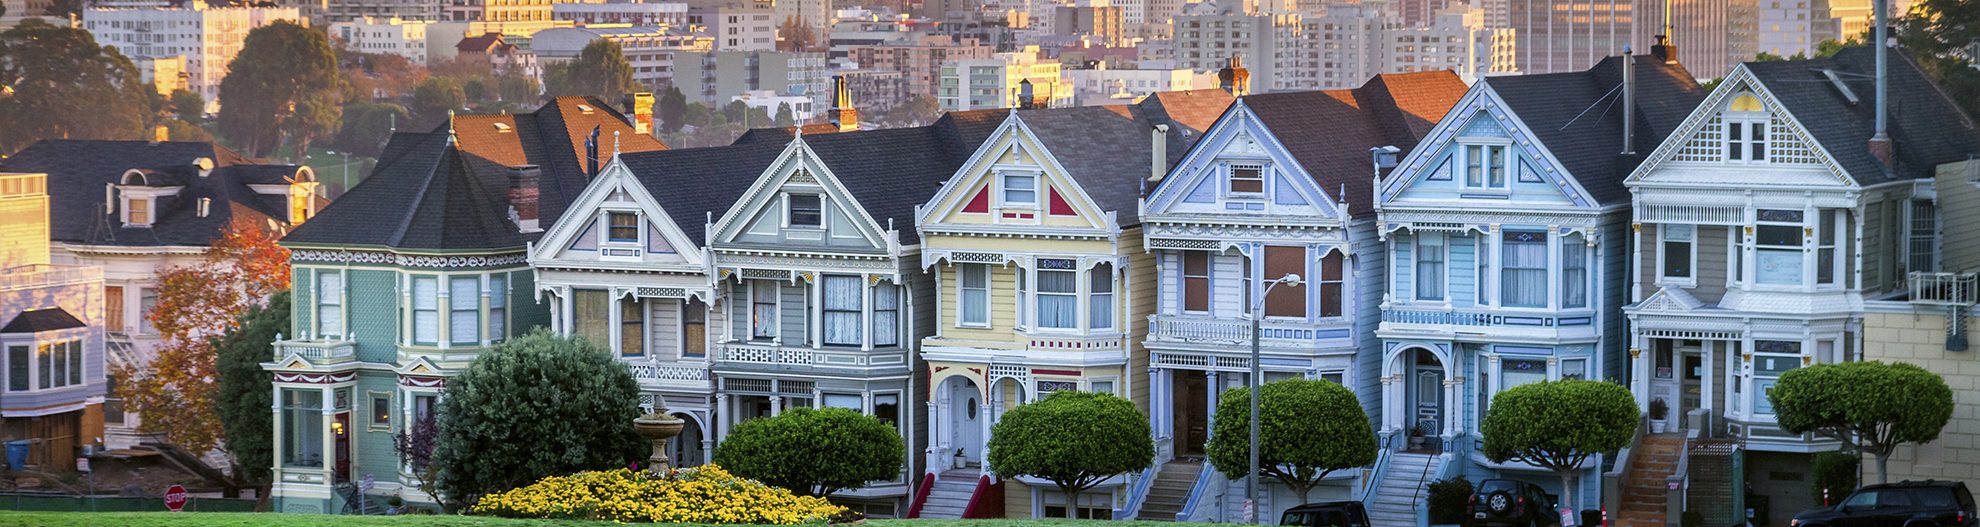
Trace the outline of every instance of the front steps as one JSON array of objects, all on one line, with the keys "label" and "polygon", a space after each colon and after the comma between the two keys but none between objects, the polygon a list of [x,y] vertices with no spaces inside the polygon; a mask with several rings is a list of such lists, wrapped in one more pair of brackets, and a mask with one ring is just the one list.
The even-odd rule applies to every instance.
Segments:
[{"label": "front steps", "polygon": [[958,519],[962,517],[981,478],[979,469],[967,468],[949,470],[939,474],[937,480],[923,504],[919,517],[935,519]]},{"label": "front steps", "polygon": [[1368,508],[1369,520],[1374,527],[1417,527],[1417,503],[1427,499],[1427,486],[1435,475],[1430,473],[1434,468],[1435,454],[1392,453],[1385,475],[1374,490],[1376,497]]},{"label": "front steps", "polygon": [[1667,510],[1668,493],[1666,479],[1675,473],[1684,445],[1684,436],[1678,432],[1658,435],[1646,435],[1632,453],[1630,472],[1625,479],[1621,496],[1622,509],[1614,516],[1614,525],[1621,527],[1663,527],[1668,525]]},{"label": "front steps", "polygon": [[1164,521],[1174,521],[1189,499],[1189,492],[1205,468],[1202,462],[1174,461],[1162,465],[1144,500],[1137,516],[1137,520]]}]

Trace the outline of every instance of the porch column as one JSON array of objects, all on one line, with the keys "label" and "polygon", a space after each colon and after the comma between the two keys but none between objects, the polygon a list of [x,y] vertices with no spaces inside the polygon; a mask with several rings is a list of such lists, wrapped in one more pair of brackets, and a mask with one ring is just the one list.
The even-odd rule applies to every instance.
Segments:
[{"label": "porch column", "polygon": [[771,417],[775,417],[780,415],[783,407],[783,397],[779,395],[773,395],[769,397]]},{"label": "porch column", "polygon": [[976,454],[979,458],[979,465],[985,472],[989,470],[987,451],[987,445],[991,438],[993,431],[991,414],[992,408],[989,399],[985,397],[979,401],[979,415],[980,416],[982,445],[973,445],[976,449]]},{"label": "porch column", "polygon": [[1403,381],[1402,374],[1397,371],[1402,360],[1402,353],[1384,362],[1384,370],[1381,382],[1383,389],[1383,430],[1388,431],[1396,431],[1403,430],[1407,419],[1404,414],[1406,385]]},{"label": "porch column", "polygon": [[[1445,439],[1453,438],[1460,429],[1458,421],[1459,411],[1458,398],[1465,380],[1456,374],[1458,370],[1451,364],[1446,363],[1445,368],[1445,377],[1443,383],[1443,394],[1444,400],[1442,404],[1443,421],[1441,437]],[[1455,358],[1446,362],[1455,362]]]},{"label": "porch column", "polygon": [[945,421],[942,417],[942,409],[948,399],[943,390],[937,389],[934,397],[925,403],[927,417],[927,431],[925,456],[927,465],[931,471],[940,472],[942,457],[937,453],[947,451],[947,436],[948,432],[945,428]]},{"label": "porch column", "polygon": [[1650,348],[1649,343],[1650,339],[1632,331],[1629,351],[1632,374],[1631,391],[1641,412],[1648,412],[1649,387],[1651,380],[1651,369],[1650,364],[1654,361],[1654,357],[1647,359],[1641,356]]},{"label": "porch column", "polygon": [[716,402],[716,418],[718,435],[718,439],[725,438],[729,435],[732,424],[733,411],[728,394],[718,394],[715,396]]},{"label": "porch column", "polygon": [[277,483],[281,480],[279,472],[282,465],[283,453],[284,433],[282,412],[284,387],[278,384],[273,387],[271,410],[273,414],[272,426],[274,442],[271,457],[271,469],[275,470],[274,479]]},{"label": "porch column", "polygon": [[1715,369],[1714,360],[1718,355],[1717,350],[1721,342],[1713,340],[1705,340],[1703,344],[1701,362],[1704,369],[1700,380],[1702,395],[1699,407],[1707,410],[1706,415],[1708,424],[1716,409],[1714,403],[1715,388],[1713,381]]},{"label": "porch column", "polygon": [[322,435],[322,450],[323,454],[320,468],[327,473],[326,480],[331,484],[335,483],[334,465],[337,454],[336,443],[336,435],[332,427],[335,419],[336,410],[334,388],[320,388],[322,403],[320,413],[321,417],[318,425],[323,432],[329,432]]}]

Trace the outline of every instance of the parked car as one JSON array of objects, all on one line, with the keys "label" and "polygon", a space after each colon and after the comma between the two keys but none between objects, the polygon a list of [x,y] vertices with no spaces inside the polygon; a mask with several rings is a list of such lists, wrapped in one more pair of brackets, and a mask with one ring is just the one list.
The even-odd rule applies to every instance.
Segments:
[{"label": "parked car", "polygon": [[1286,526],[1315,527],[1370,527],[1370,523],[1362,503],[1353,501],[1302,504],[1287,510],[1282,516],[1281,525]]},{"label": "parked car", "polygon": [[1977,517],[1975,500],[1964,482],[1927,480],[1865,486],[1854,492],[1837,505],[1809,510],[1796,515],[1790,525],[1796,527],[1980,527],[1980,521]]},{"label": "parked car", "polygon": [[1491,527],[1502,526],[1525,527],[1558,526],[1561,521],[1555,514],[1552,502],[1542,488],[1534,484],[1508,479],[1485,479],[1478,485],[1468,504],[1467,508],[1473,527]]}]

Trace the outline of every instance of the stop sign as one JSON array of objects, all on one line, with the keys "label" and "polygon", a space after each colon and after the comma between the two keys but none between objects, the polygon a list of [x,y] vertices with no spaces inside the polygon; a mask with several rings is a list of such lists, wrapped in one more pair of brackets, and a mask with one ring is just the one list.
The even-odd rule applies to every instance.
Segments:
[{"label": "stop sign", "polygon": [[170,511],[175,512],[180,512],[188,501],[188,496],[184,487],[180,485],[174,484],[164,493],[164,502]]}]

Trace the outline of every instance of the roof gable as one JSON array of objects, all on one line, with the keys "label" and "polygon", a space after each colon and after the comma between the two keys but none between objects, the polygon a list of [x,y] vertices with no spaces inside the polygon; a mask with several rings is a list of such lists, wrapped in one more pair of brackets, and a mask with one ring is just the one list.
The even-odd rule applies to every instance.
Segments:
[{"label": "roof gable", "polygon": [[924,228],[934,225],[997,229],[1027,229],[1052,228],[1112,232],[1118,229],[1116,211],[1103,209],[1059,160],[1018,112],[1012,112],[998,128],[955,173],[918,213],[917,225]]},{"label": "roof gable", "polygon": [[[1155,188],[1147,200],[1146,214],[1287,215],[1337,217],[1341,208],[1325,189],[1320,189],[1301,164],[1293,159],[1275,135],[1266,129],[1249,107],[1241,101],[1224,114]],[[1256,194],[1248,193],[1253,166],[1258,177]]]},{"label": "roof gable", "polygon": [[[8,158],[0,159],[0,171],[47,173],[51,239],[58,242],[127,247],[207,247],[231,224],[264,226],[278,232],[289,229],[288,194],[263,194],[255,188],[316,181],[314,173],[304,166],[260,162],[213,143],[180,141],[165,142],[51,139],[39,141]],[[105,185],[125,184],[125,176],[133,171],[144,176],[131,184],[158,187],[180,187],[169,196],[157,198],[152,204],[153,222],[148,226],[125,226],[119,218],[123,203],[106,203]],[[192,164],[199,159],[211,160],[213,169],[202,178]],[[200,215],[199,200],[208,199],[207,214]]]},{"label": "roof gable", "polygon": [[[1745,64],[1739,64],[1705,99],[1672,135],[1655,149],[1626,179],[1626,184],[1649,183],[1710,184],[1742,186],[1837,186],[1854,187],[1859,186],[1822,145],[1814,141],[1805,128],[1782,105],[1768,87],[1757,82]],[[1766,146],[1760,151],[1761,161],[1728,160],[1728,135],[1738,133],[1743,139],[1760,132]],[[1744,158],[1754,155],[1749,147],[1737,154]]]},{"label": "roof gable", "polygon": [[[1383,206],[1411,203],[1428,205],[1462,203],[1468,206],[1593,208],[1599,205],[1581,185],[1564,170],[1545,145],[1534,141],[1535,135],[1497,96],[1491,86],[1482,83],[1474,87],[1429,133],[1429,138],[1414,148],[1382,182],[1378,202]],[[1470,181],[1466,170],[1473,157],[1481,157],[1479,186]],[[1486,162],[1502,167],[1503,185],[1492,185]]]},{"label": "roof gable", "polygon": [[1316,182],[1318,188],[1330,194],[1335,202],[1345,202],[1350,215],[1363,216],[1374,214],[1370,149],[1393,146],[1406,152],[1416,147],[1468,91],[1464,83],[1451,71],[1379,75],[1354,89],[1261,94],[1245,97],[1244,102],[1272,136]]},{"label": "roof gable", "polygon": [[[675,265],[688,268],[699,268],[705,263],[696,243],[633,174],[622,158],[614,156],[585,191],[545,233],[530,256],[534,266],[554,262],[558,265],[617,267],[627,265]],[[633,231],[637,236],[632,243],[613,243],[605,237],[609,228],[607,215],[613,212],[633,213],[637,221]]]},{"label": "roof gable", "polygon": [[[712,246],[765,244],[798,245],[823,249],[833,247],[869,249],[886,249],[891,241],[880,225],[865,210],[800,135],[796,136],[738,201],[714,224]],[[793,224],[791,196],[818,196],[820,219],[816,228]]]}]

